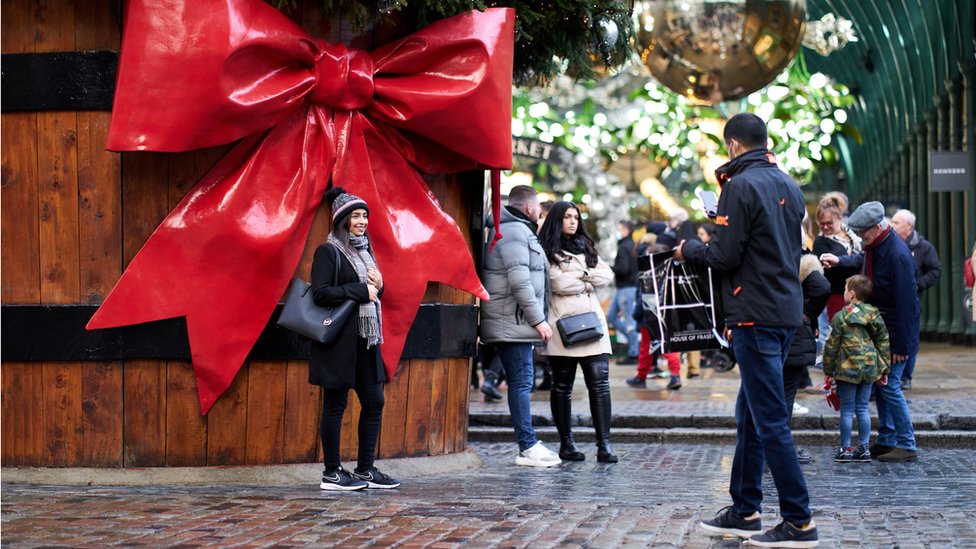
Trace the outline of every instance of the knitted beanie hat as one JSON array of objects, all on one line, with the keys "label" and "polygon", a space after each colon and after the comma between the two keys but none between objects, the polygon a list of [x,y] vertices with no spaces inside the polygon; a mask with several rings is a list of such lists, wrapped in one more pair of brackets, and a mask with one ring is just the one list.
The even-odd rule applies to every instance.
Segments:
[{"label": "knitted beanie hat", "polygon": [[325,200],[329,202],[331,206],[332,218],[334,224],[347,216],[356,209],[363,209],[369,212],[369,208],[366,202],[359,197],[348,193],[341,187],[333,187],[326,192],[325,196]]}]

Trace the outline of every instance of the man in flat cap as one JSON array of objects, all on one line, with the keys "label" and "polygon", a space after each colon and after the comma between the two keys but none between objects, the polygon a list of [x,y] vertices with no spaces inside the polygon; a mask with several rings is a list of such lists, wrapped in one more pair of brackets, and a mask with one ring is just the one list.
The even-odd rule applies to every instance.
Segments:
[{"label": "man in flat cap", "polygon": [[890,335],[891,353],[891,367],[887,385],[877,387],[876,400],[879,418],[878,437],[870,449],[872,456],[882,461],[893,462],[912,461],[918,457],[911,417],[901,387],[902,376],[907,363],[918,351],[919,313],[915,262],[909,249],[884,217],[884,207],[879,201],[863,203],[849,216],[848,225],[864,242],[864,250],[859,254],[842,257],[827,253],[819,257],[826,268],[840,269],[848,276],[860,272],[873,281],[874,290],[870,303],[879,309]]}]

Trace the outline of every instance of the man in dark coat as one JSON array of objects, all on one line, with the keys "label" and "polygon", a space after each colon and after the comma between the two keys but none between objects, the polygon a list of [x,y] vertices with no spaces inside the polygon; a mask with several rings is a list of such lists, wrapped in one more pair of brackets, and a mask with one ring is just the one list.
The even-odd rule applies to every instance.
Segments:
[{"label": "man in dark coat", "polygon": [[619,365],[627,365],[637,364],[639,351],[639,335],[637,323],[633,320],[631,313],[634,309],[637,297],[638,267],[637,262],[636,245],[632,238],[634,226],[630,220],[625,220],[618,223],[618,233],[619,237],[617,254],[612,267],[615,277],[616,290],[607,313],[608,323],[614,326],[618,334],[623,333],[628,341],[627,358],[616,361]]},{"label": "man in dark coat", "polygon": [[[940,279],[942,270],[940,261],[935,247],[914,229],[916,218],[912,212],[905,208],[896,212],[891,219],[891,227],[907,245],[916,263],[917,287],[919,302],[921,307],[923,292],[936,284]],[[913,355],[908,361],[902,377],[902,389],[910,389],[917,355]]]},{"label": "man in dark coat", "polygon": [[[752,113],[739,113],[726,122],[724,137],[731,161],[715,171],[722,185],[713,237],[709,243],[692,240],[683,241],[675,250],[675,257],[711,267],[721,275],[725,324],[731,332],[731,345],[740,367],[741,384],[736,404],[737,439],[729,490],[733,503],[712,519],[701,521],[702,528],[711,532],[749,537],[749,545],[812,547],[818,543],[818,534],[811,515],[808,492],[793,441],[784,391],[783,366],[795,333],[803,319],[803,298],[799,274],[804,198],[798,186],[781,170],[766,147],[769,138],[764,121]],[[782,522],[774,528],[761,533],[764,464],[768,464],[778,492]]]},{"label": "man in dark coat", "polygon": [[919,337],[919,306],[916,277],[916,265],[907,246],[894,231],[884,215],[884,206],[879,202],[873,201],[862,204],[849,217],[848,226],[863,239],[864,249],[861,253],[839,258],[833,254],[822,254],[820,258],[825,268],[838,268],[848,275],[860,273],[872,280],[874,290],[870,303],[879,309],[890,335],[891,365],[887,384],[877,388],[876,399],[879,420],[877,441],[870,448],[872,455],[881,461],[898,462],[915,460],[917,456],[914,432],[909,410],[901,388],[901,379],[908,360],[917,353]]}]

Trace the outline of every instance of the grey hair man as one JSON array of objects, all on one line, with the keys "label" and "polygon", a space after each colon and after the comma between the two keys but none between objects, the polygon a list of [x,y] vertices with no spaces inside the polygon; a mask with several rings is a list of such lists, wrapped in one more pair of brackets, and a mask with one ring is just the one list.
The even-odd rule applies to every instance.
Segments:
[{"label": "grey hair man", "polygon": [[[917,289],[920,305],[923,292],[937,283],[942,275],[941,263],[935,247],[915,230],[916,218],[915,214],[905,208],[893,213],[891,220],[891,227],[907,245],[913,257],[916,267]],[[908,360],[902,379],[902,389],[911,389],[913,374],[915,366],[915,354]]]}]

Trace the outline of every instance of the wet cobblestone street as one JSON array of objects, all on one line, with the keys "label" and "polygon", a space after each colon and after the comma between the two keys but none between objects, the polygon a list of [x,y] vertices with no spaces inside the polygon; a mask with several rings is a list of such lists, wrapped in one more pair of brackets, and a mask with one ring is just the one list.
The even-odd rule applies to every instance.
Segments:
[{"label": "wet cobblestone street", "polygon": [[[715,445],[617,444],[620,464],[596,464],[593,444],[583,445],[588,461],[545,470],[513,466],[513,443],[476,443],[471,445],[485,463],[482,468],[461,473],[408,479],[399,490],[335,494],[320,492],[313,478],[307,486],[269,487],[61,487],[6,484],[2,489],[2,546],[7,547],[103,547],[112,545],[158,547],[236,546],[247,547],[335,546],[352,547],[738,547],[737,538],[710,538],[696,524],[729,502],[726,492],[732,447]],[[835,464],[827,447],[810,447],[817,461],[804,467],[823,547],[976,547],[976,454],[967,448],[926,450],[915,464]],[[764,528],[776,524],[775,490],[767,474]]]}]

